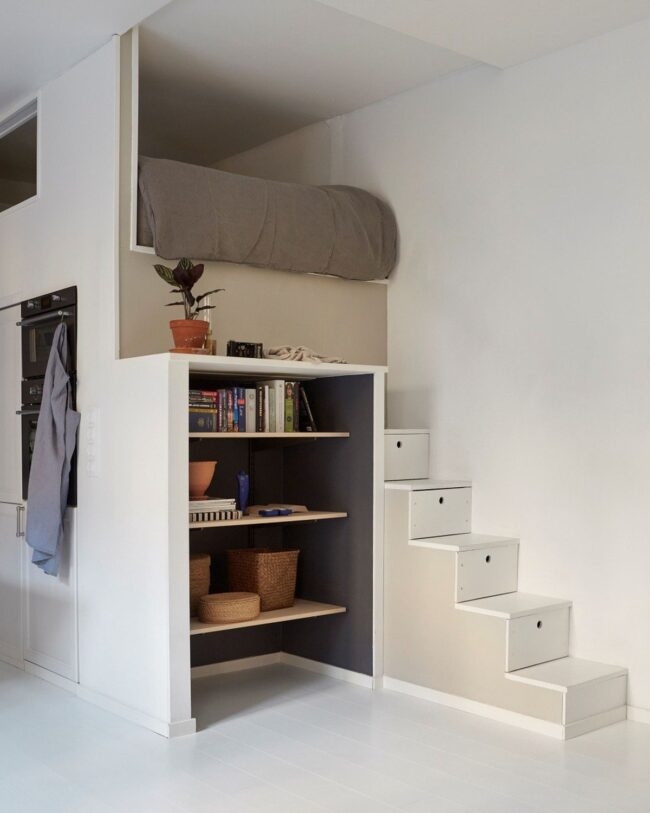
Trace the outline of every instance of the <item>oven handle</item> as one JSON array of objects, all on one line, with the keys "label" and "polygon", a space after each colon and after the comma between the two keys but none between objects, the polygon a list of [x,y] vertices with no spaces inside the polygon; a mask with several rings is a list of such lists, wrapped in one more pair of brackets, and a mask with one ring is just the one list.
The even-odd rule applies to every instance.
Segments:
[{"label": "oven handle", "polygon": [[67,317],[72,317],[71,312],[60,310],[59,311],[28,317],[16,323],[17,326],[22,327],[27,327],[41,322],[59,318],[62,320]]},{"label": "oven handle", "polygon": [[16,415],[22,416],[25,415],[37,415],[40,413],[40,409],[22,409],[16,411]]}]

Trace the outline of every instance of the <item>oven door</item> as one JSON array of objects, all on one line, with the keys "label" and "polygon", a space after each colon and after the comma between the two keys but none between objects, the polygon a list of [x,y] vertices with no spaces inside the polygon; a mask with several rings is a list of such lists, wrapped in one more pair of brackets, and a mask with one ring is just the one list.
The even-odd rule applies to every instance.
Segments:
[{"label": "oven door", "polygon": [[[75,338],[75,307],[67,307],[63,318],[56,312],[49,314],[41,314],[23,319],[20,324],[22,332],[22,374],[24,379],[35,378],[42,378],[45,374],[54,335],[56,328],[62,320],[66,322],[68,328],[69,344],[72,353],[76,345]],[[75,370],[75,361],[73,357],[70,364],[70,369]]]},{"label": "oven door", "polygon": [[29,475],[34,446],[39,411],[38,407],[26,407],[21,412],[22,474],[22,495],[24,500],[27,500]]}]

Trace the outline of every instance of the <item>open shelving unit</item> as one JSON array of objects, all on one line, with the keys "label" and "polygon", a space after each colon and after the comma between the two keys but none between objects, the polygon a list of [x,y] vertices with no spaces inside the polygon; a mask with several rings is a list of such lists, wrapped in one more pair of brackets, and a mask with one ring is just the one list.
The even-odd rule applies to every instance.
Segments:
[{"label": "open shelving unit", "polygon": [[197,618],[192,618],[190,624],[190,634],[194,635],[238,629],[294,621],[323,616],[340,614],[347,612],[345,607],[300,599],[297,599],[292,607],[260,613],[258,617],[249,621],[219,624],[208,624],[200,622]]},{"label": "open shelving unit", "polygon": [[[133,440],[143,452],[162,432],[170,439],[167,476],[159,484],[155,478],[145,485],[158,496],[165,493],[170,512],[149,535],[152,541],[166,531],[168,540],[169,628],[165,638],[169,648],[169,709],[159,713],[175,731],[193,731],[192,699],[192,668],[201,677],[259,664],[284,652],[313,667],[354,673],[354,681],[372,683],[373,676],[381,673],[381,631],[383,486],[384,368],[216,357],[195,357],[172,354],[133,363],[160,369],[168,378],[169,403],[161,409],[159,422],[141,420]],[[236,624],[204,624],[189,616],[189,558],[192,553],[211,554],[211,593],[228,591],[227,550],[261,546],[269,550],[299,549],[296,597],[293,607],[261,613],[256,619]],[[243,433],[188,432],[189,389],[213,390],[231,386],[248,386],[269,379],[296,380],[306,389],[319,432]],[[287,503],[307,506],[308,512],[276,517],[245,516],[240,519],[189,523],[187,509],[189,461],[218,460],[208,497],[236,497],[236,475],[243,470],[250,474],[250,505]],[[151,678],[165,683],[159,666]],[[163,647],[158,663],[164,663]]]},{"label": "open shelving unit", "polygon": [[227,439],[250,440],[263,440],[267,439],[292,440],[313,440],[331,438],[346,438],[350,436],[350,432],[238,432],[189,432],[190,439],[216,439],[223,440]]},{"label": "open shelving unit", "polygon": [[257,526],[287,524],[302,522],[312,522],[347,518],[348,514],[345,512],[333,512],[307,511],[285,516],[269,517],[249,516],[245,516],[239,519],[202,522],[190,522],[190,529],[235,527],[240,526]]}]

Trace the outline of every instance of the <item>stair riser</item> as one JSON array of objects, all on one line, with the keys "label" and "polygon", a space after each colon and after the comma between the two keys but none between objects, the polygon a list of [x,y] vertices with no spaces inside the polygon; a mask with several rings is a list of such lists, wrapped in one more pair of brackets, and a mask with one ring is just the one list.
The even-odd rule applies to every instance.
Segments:
[{"label": "stair riser", "polygon": [[460,552],[456,554],[456,602],[462,602],[507,593],[516,592],[518,584],[518,544],[507,545]]},{"label": "stair riser", "polygon": [[567,656],[569,652],[569,607],[511,619],[506,622],[506,662],[505,671],[509,672]]},{"label": "stair riser", "polygon": [[623,675],[616,678],[569,687],[565,696],[564,717],[565,725],[627,705],[627,676]]}]

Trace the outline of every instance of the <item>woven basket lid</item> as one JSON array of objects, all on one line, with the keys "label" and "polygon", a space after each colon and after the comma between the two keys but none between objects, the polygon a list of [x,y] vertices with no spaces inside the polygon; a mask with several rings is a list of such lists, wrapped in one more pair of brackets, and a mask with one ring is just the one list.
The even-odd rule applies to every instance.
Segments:
[{"label": "woven basket lid", "polygon": [[201,602],[205,604],[219,605],[220,604],[236,603],[249,600],[253,601],[258,599],[258,594],[249,592],[225,592],[221,593],[209,594],[201,597]]}]

